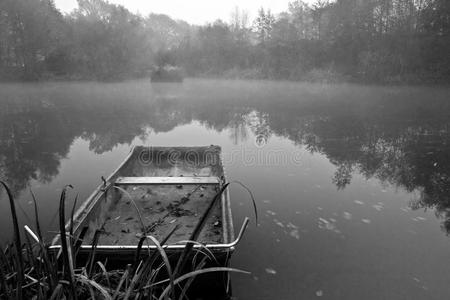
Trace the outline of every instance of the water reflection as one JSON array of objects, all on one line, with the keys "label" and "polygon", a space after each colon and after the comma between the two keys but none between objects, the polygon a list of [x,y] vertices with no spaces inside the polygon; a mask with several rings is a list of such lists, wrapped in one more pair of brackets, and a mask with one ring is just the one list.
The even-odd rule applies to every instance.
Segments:
[{"label": "water reflection", "polygon": [[50,84],[19,86],[3,85],[0,91],[0,178],[6,179],[16,193],[24,190],[32,179],[46,184],[58,175],[61,159],[66,157],[74,140],[80,138],[89,142],[89,149],[98,155],[110,151],[118,145],[129,144],[137,137],[145,137],[151,133],[169,132],[178,126],[196,121],[208,128],[220,132],[227,131],[231,140],[237,145],[254,135],[256,145],[262,147],[274,136],[283,137],[313,153],[324,154],[337,168],[331,180],[339,190],[350,184],[355,172],[396,186],[414,194],[410,202],[411,209],[435,208],[436,216],[442,220],[443,230],[450,234],[450,150],[448,90],[343,86],[301,86],[283,83],[270,85],[256,82],[242,83],[231,83],[216,81],[188,81],[182,85],[152,85],[141,82],[117,84]]}]

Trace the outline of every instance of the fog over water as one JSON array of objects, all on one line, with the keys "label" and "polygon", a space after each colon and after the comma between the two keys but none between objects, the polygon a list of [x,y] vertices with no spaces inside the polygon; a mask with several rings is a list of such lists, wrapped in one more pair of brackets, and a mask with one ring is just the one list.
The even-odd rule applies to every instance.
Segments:
[{"label": "fog over water", "polygon": [[[29,188],[36,194],[43,226],[49,239],[57,228],[57,211],[59,195],[64,184],[73,184],[68,208],[77,193],[81,202],[126,156],[133,145],[221,145],[228,180],[240,180],[250,187],[257,201],[261,226],[255,227],[253,222],[233,257],[232,266],[252,272],[251,276],[242,275],[232,276],[233,295],[239,299],[419,299],[446,299],[450,293],[449,279],[450,179],[449,88],[421,87],[386,87],[345,84],[328,85],[285,82],[187,79],[181,84],[152,84],[145,80],[116,83],[40,83],[0,85],[0,177],[9,183],[17,196],[19,216],[22,223],[33,224],[33,208]],[[251,204],[245,191],[234,185],[230,190],[235,227],[239,227],[245,216],[253,217]],[[8,204],[2,190],[0,206],[0,238],[2,242],[11,237],[12,230]]]}]

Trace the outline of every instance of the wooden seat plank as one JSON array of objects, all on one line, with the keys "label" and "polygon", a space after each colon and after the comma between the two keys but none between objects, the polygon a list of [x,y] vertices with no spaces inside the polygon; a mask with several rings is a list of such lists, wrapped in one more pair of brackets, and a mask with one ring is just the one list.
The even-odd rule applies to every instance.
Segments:
[{"label": "wooden seat plank", "polygon": [[118,177],[114,184],[119,185],[175,185],[198,184],[202,184],[206,185],[213,184],[219,184],[219,178],[215,177]]}]

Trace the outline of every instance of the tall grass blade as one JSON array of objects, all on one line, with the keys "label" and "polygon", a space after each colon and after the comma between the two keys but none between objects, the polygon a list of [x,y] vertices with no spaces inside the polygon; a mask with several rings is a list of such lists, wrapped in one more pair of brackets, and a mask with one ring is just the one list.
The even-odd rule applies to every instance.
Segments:
[{"label": "tall grass blade", "polygon": [[19,300],[23,299],[22,287],[24,280],[23,274],[24,268],[22,253],[22,246],[20,233],[19,229],[18,220],[15,207],[14,199],[11,191],[5,182],[0,181],[7,193],[9,199],[11,212],[13,221],[14,235],[14,239],[17,255],[15,256],[18,270],[17,271],[17,285],[16,298]]},{"label": "tall grass blade", "polygon": [[126,195],[129,199],[133,205],[138,215],[138,216],[142,229],[141,229],[143,234],[146,235],[145,223],[143,222],[143,218],[141,213],[137,205],[132,197],[127,191],[120,187],[116,186],[114,186],[114,187]]},{"label": "tall grass blade", "polygon": [[26,232],[32,237],[35,242],[40,244],[40,240],[38,236],[26,225],[24,227]]},{"label": "tall grass blade", "polygon": [[[159,253],[163,259],[164,265],[166,269],[170,279],[170,284],[172,287],[173,292],[174,290],[173,282],[174,280],[174,274],[173,274],[169,259],[165,251],[157,239],[152,236],[146,236],[146,238],[150,239],[157,248]],[[133,280],[129,287],[126,295],[124,299],[127,300],[129,297],[131,292],[134,288],[136,284],[136,280]],[[137,273],[135,276],[137,278],[141,277]]]},{"label": "tall grass blade", "polygon": [[83,275],[76,275],[76,278],[82,283],[89,287],[90,287],[94,288],[99,291],[104,298],[104,299],[108,300],[112,300],[112,299],[111,295],[107,292],[107,290],[96,282],[90,279]]},{"label": "tall grass blade", "polygon": [[81,248],[84,238],[89,228],[88,226],[84,226],[81,231],[76,240],[74,247],[75,256],[78,256],[79,249]]},{"label": "tall grass blade", "polygon": [[63,188],[60,199],[59,214],[60,239],[61,243],[63,260],[64,271],[64,275],[65,279],[69,282],[69,286],[71,291],[72,292],[68,294],[75,299],[77,299],[74,283],[73,273],[70,271],[73,270],[70,262],[68,246],[72,246],[67,244],[67,238],[65,224],[65,207],[66,193],[68,188],[74,188],[70,185],[68,185]]},{"label": "tall grass blade", "polygon": [[44,240],[42,238],[42,233],[39,220],[40,220],[39,217],[37,202],[37,201],[34,194],[32,190],[30,188],[30,191],[34,205],[35,220],[37,233],[38,236],[40,241]]},{"label": "tall grass blade", "polygon": [[[215,196],[207,208],[199,221],[193,231],[189,239],[189,240],[196,241],[205,225],[208,218],[212,210],[225,191],[229,185],[227,182]],[[182,253],[179,258],[176,266],[174,272],[176,275],[183,270],[186,264],[188,255],[194,246],[194,243],[187,243]]]},{"label": "tall grass blade", "polygon": [[[5,253],[2,248],[1,250],[0,248],[0,272],[3,272],[1,273],[0,274],[2,276],[1,279],[1,283],[3,283],[3,286],[6,293],[7,299],[12,299],[11,292],[8,285],[7,286],[6,278],[6,274],[9,273],[9,272],[11,268]],[[6,247],[5,251],[7,249]]]},{"label": "tall grass blade", "polygon": [[198,246],[203,250],[206,252],[201,251],[202,254],[209,257],[209,259],[213,261],[217,264],[219,264],[216,258],[211,250],[203,244],[199,242],[195,241],[187,240],[183,240],[176,243],[177,244],[184,244],[191,243]]},{"label": "tall grass blade", "polygon": [[87,271],[88,269],[88,275],[91,276],[92,272],[93,264],[94,264],[97,247],[100,235],[103,232],[100,230],[96,230],[94,234],[93,240],[92,243],[91,250],[86,266]]},{"label": "tall grass blade", "polygon": [[239,185],[245,189],[249,194],[251,198],[254,210],[255,217],[255,221],[257,226],[259,225],[258,218],[258,213],[257,208],[256,201],[253,195],[253,194],[249,188],[245,185],[239,181],[233,181],[229,183],[235,183]]},{"label": "tall grass blade", "polygon": [[[196,277],[192,276],[194,277],[189,278],[186,283],[183,287],[182,291],[178,299],[181,300],[185,299],[186,294]],[[206,261],[207,257],[204,257],[202,260],[195,269],[195,270],[199,270],[203,269],[206,264]]]},{"label": "tall grass blade", "polygon": [[74,213],[75,211],[78,198],[78,194],[77,194],[74,200],[73,206],[71,211],[70,226],[70,230],[69,230],[71,238],[73,237],[73,233],[74,217]]},{"label": "tall grass blade", "polygon": [[[4,269],[4,266],[3,261],[0,261],[0,300],[2,297],[1,295],[5,295],[7,299],[9,299],[11,298],[9,290],[7,285],[6,278],[6,273]],[[2,252],[3,254],[3,252],[0,248],[0,252]]]},{"label": "tall grass blade", "polygon": [[125,271],[121,278],[114,294],[112,298],[114,300],[118,297],[123,284],[128,277],[128,270],[125,270]]},{"label": "tall grass blade", "polygon": [[[143,267],[141,269],[140,274],[140,278],[145,279],[143,278],[147,278],[152,275],[151,274],[151,268],[153,264],[158,256],[159,252],[154,252],[154,253],[150,255],[144,263]],[[174,232],[180,228],[180,224],[177,224],[166,236],[161,242],[160,245],[165,245],[170,238],[174,233]],[[139,289],[143,289],[142,288],[148,280],[142,280],[140,284],[139,285]]]},{"label": "tall grass blade", "polygon": [[111,290],[111,284],[108,272],[107,271],[105,266],[99,261],[98,260],[97,264],[100,268],[102,271],[108,285],[109,290]]},{"label": "tall grass blade", "polygon": [[54,300],[62,298],[60,296],[60,295],[63,291],[63,284],[61,283],[59,283],[56,287],[51,296],[49,300]]},{"label": "tall grass blade", "polygon": [[146,239],[146,236],[144,236],[140,238],[137,249],[136,250],[134,262],[133,268],[133,272],[135,273],[137,269],[138,263],[139,265],[141,251],[143,244]]}]

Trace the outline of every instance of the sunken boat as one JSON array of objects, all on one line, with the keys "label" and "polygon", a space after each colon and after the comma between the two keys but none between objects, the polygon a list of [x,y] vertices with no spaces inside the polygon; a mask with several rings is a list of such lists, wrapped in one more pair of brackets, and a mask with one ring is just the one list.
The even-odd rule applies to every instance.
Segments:
[{"label": "sunken boat", "polygon": [[[78,257],[88,257],[94,249],[96,258],[126,264],[131,263],[137,252],[144,256],[157,250],[156,245],[149,243],[144,244],[142,251],[138,251],[138,244],[144,235],[153,237],[164,244],[164,250],[172,261],[178,259],[199,223],[203,221],[202,231],[198,234],[194,248],[207,248],[215,257],[220,265],[227,265],[229,260],[244,232],[248,224],[247,217],[235,239],[229,192],[224,187],[226,180],[221,158],[221,150],[220,146],[194,147],[153,147],[135,146],[114,172],[100,184],[78,209],[66,226],[66,232],[72,231],[75,237],[82,237]],[[61,246],[59,236],[55,236],[50,249],[58,250]],[[210,205],[214,199],[215,206]]]}]

